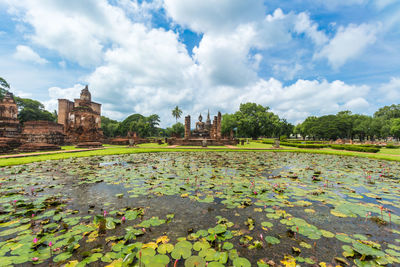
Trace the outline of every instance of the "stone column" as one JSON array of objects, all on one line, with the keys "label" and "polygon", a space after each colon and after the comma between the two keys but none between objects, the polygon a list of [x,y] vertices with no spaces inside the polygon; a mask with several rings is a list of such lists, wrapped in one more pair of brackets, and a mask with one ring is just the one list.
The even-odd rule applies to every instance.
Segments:
[{"label": "stone column", "polygon": [[221,140],[222,135],[221,134],[221,121],[222,117],[220,112],[218,112],[217,123],[217,133],[216,133],[218,141],[220,138]]},{"label": "stone column", "polygon": [[217,139],[217,116],[214,116],[212,127],[213,131],[212,139]]},{"label": "stone column", "polygon": [[191,134],[190,130],[191,124],[191,120],[190,115],[189,115],[185,117],[185,126],[184,139],[186,139],[186,140],[190,138],[190,134]]}]

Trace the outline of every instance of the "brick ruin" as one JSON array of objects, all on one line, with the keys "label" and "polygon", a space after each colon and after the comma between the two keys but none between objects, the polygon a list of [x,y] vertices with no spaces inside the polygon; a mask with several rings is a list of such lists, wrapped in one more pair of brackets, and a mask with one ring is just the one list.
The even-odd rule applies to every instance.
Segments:
[{"label": "brick ruin", "polygon": [[21,135],[22,145],[18,150],[25,152],[29,151],[48,150],[59,150],[61,145],[64,145],[65,136],[63,133],[63,126],[57,123],[48,121],[29,121],[24,123]]},{"label": "brick ruin", "polygon": [[63,125],[63,130],[66,135],[66,142],[72,144],[77,144],[78,147],[92,147],[101,146],[104,138],[101,126],[101,104],[97,103],[91,101],[91,94],[86,86],[81,92],[79,99],[74,99],[74,102],[64,99],[58,99],[58,123]]},{"label": "brick ruin", "polygon": [[36,121],[26,122],[22,125],[18,119],[18,108],[12,93],[7,92],[2,100],[0,100],[0,153],[8,153],[14,151],[22,151],[55,150],[61,149],[60,147],[64,142],[64,135],[62,129],[62,125],[53,122],[41,121]]},{"label": "brick ruin", "polygon": [[0,98],[0,153],[5,153],[13,150],[21,145],[20,136],[21,130],[21,126],[17,118],[18,114],[18,108],[12,93],[7,92],[2,100]]},{"label": "brick ruin", "polygon": [[206,122],[203,122],[201,114],[200,114],[198,122],[196,122],[194,131],[191,130],[191,116],[189,115],[185,117],[185,125],[184,138],[181,139],[173,138],[168,139],[168,143],[171,145],[189,145],[198,146],[211,145],[215,146],[232,145],[236,145],[237,141],[231,136],[228,138],[223,138],[221,132],[221,126],[222,116],[220,112],[218,112],[218,116],[214,116],[213,122],[211,123],[210,115],[208,111]]}]

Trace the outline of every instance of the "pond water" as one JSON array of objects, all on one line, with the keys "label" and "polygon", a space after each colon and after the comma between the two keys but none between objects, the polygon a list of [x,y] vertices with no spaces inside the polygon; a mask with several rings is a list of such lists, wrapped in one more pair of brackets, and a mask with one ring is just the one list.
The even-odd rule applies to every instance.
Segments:
[{"label": "pond water", "polygon": [[47,266],[51,264],[71,266],[233,266],[265,266],[276,264],[292,266],[296,263],[305,266],[321,265],[400,266],[400,163],[340,156],[287,153],[255,152],[186,152],[182,153],[152,153],[117,156],[82,158],[43,162],[0,169],[0,266]]}]

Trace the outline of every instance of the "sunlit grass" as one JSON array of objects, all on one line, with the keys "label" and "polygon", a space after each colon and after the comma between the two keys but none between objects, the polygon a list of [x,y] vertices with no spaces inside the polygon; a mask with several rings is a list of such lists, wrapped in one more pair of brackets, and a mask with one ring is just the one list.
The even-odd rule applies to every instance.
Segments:
[{"label": "sunlit grass", "polygon": [[162,147],[166,147],[169,145],[166,143],[164,143],[160,145],[157,143],[145,143],[141,144],[138,144],[137,147],[144,148],[149,148],[147,147],[155,148]]},{"label": "sunlit grass", "polygon": [[[24,164],[41,161],[52,160],[56,160],[68,158],[79,157],[101,156],[108,155],[141,153],[170,152],[182,152],[205,151],[211,152],[214,151],[226,151],[235,152],[248,151],[249,148],[257,148],[260,150],[254,150],[255,152],[259,151],[282,152],[307,153],[338,155],[373,158],[385,160],[400,161],[400,149],[387,149],[383,148],[379,153],[368,153],[349,151],[326,149],[300,149],[292,147],[286,147],[285,149],[277,150],[271,149],[273,145],[250,142],[250,144],[238,145],[236,149],[231,149],[224,146],[210,146],[204,149],[198,146],[196,147],[188,147],[166,148],[167,144],[160,145],[153,143],[142,144],[134,148],[130,148],[126,146],[106,145],[104,149],[87,151],[63,153],[58,153],[43,155],[34,155],[25,157],[13,158],[6,158],[0,159],[0,166],[7,166]],[[68,150],[74,150],[72,149],[66,149],[70,146],[64,146],[63,149]]]}]

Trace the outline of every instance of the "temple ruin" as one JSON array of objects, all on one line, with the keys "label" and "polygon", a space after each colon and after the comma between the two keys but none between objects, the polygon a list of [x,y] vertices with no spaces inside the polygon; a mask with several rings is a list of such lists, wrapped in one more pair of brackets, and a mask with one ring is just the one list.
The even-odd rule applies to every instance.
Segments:
[{"label": "temple ruin", "polygon": [[7,153],[15,151],[18,152],[27,152],[45,150],[58,150],[62,148],[59,146],[64,144],[64,136],[62,128],[63,126],[53,122],[41,121],[34,121],[26,122],[22,125],[18,119],[18,108],[12,93],[7,92],[2,100],[0,100],[0,153]]},{"label": "temple ruin", "polygon": [[17,117],[18,115],[18,108],[12,93],[7,92],[2,100],[0,98],[0,153],[3,153],[11,151],[21,145],[20,136],[21,130],[21,126]]},{"label": "temple ruin", "polygon": [[185,124],[184,139],[170,138],[168,141],[169,144],[174,145],[205,146],[206,145],[220,146],[227,145],[237,145],[237,140],[233,139],[233,137],[224,138],[221,133],[221,126],[222,116],[220,112],[214,118],[212,122],[211,121],[209,112],[208,111],[206,122],[203,122],[203,118],[201,114],[199,115],[198,120],[195,124],[195,128],[192,132],[191,127],[191,116],[189,115],[185,117]]},{"label": "temple ruin", "polygon": [[66,142],[72,144],[77,144],[78,147],[92,147],[101,146],[104,137],[101,127],[101,104],[91,101],[91,94],[86,86],[81,92],[79,99],[74,99],[74,102],[64,99],[58,99],[58,123],[63,125],[64,132],[66,135]]}]

